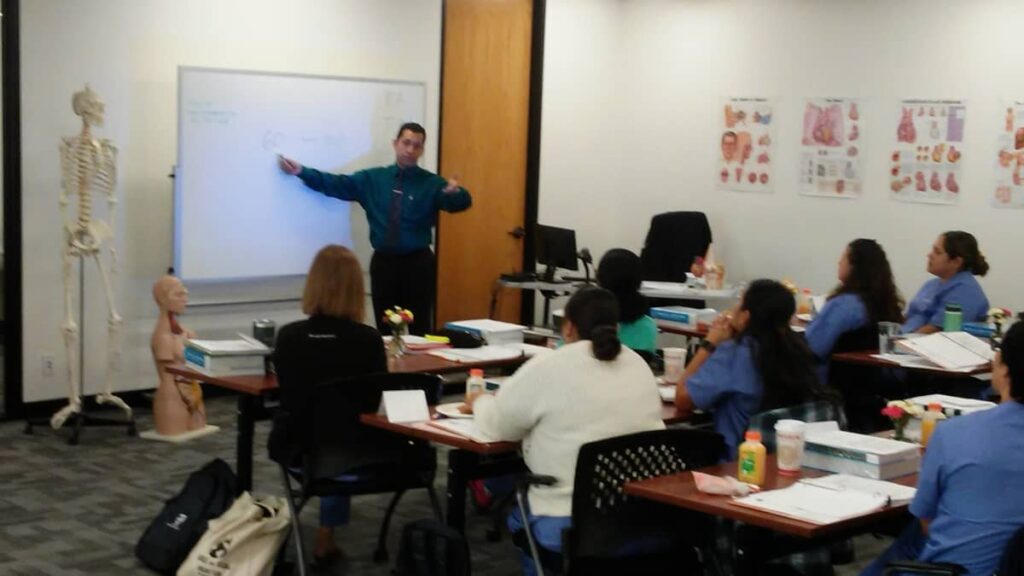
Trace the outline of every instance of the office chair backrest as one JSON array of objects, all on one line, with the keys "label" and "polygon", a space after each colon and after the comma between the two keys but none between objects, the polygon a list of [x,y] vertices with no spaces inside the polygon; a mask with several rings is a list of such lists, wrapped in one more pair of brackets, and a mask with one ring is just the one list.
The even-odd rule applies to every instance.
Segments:
[{"label": "office chair backrest", "polygon": [[308,478],[330,478],[362,466],[393,462],[403,458],[415,460],[434,456],[425,443],[410,443],[409,439],[393,433],[363,425],[359,420],[360,414],[378,412],[383,391],[396,390],[424,390],[429,406],[437,404],[441,394],[442,379],[437,375],[414,373],[384,373],[331,380],[317,385],[313,394],[314,439],[311,446],[307,446],[304,456],[304,468]]},{"label": "office chair backrest", "polygon": [[704,257],[712,241],[711,229],[704,212],[682,211],[657,214],[652,219],[641,255],[644,280],[680,282],[684,282],[696,257]]},{"label": "office chair backrest", "polygon": [[776,450],[774,423],[784,419],[795,419],[807,422],[820,422],[834,420],[838,422],[841,429],[846,429],[846,419],[842,409],[827,401],[817,401],[796,406],[784,407],[759,413],[750,418],[748,429],[761,431],[762,442],[770,453]]},{"label": "office chair backrest", "polygon": [[679,528],[670,518],[677,517],[671,508],[622,494],[626,482],[668,475],[717,463],[724,453],[725,444],[721,436],[707,430],[673,429],[637,433],[589,443],[581,447],[576,469],[573,496],[571,542],[567,543],[571,556],[596,558],[619,556],[640,542],[649,544],[677,537]]}]

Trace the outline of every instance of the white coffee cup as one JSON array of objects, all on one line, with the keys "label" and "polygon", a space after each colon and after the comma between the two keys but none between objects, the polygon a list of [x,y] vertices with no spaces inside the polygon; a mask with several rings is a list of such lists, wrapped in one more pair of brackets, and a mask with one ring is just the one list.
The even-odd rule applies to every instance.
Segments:
[{"label": "white coffee cup", "polygon": [[665,371],[663,378],[666,383],[676,384],[682,379],[686,361],[687,353],[687,348],[663,348]]},{"label": "white coffee cup", "polygon": [[776,438],[777,462],[779,473],[785,475],[794,475],[799,474],[801,468],[804,450],[806,423],[798,420],[784,419],[776,422],[774,427]]}]

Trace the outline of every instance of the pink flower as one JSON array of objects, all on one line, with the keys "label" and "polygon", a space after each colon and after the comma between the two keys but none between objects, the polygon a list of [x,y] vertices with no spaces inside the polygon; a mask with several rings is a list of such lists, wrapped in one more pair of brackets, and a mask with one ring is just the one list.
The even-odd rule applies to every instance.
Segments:
[{"label": "pink flower", "polygon": [[904,418],[907,414],[904,410],[897,406],[887,406],[881,409],[881,414],[891,419],[896,420]]}]

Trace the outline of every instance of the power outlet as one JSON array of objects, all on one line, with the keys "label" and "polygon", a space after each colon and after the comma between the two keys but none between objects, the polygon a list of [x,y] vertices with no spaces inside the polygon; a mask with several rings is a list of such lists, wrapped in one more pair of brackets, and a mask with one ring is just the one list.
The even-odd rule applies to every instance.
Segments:
[{"label": "power outlet", "polygon": [[55,374],[55,370],[56,360],[54,354],[43,354],[41,357],[41,373],[44,378],[52,378]]}]

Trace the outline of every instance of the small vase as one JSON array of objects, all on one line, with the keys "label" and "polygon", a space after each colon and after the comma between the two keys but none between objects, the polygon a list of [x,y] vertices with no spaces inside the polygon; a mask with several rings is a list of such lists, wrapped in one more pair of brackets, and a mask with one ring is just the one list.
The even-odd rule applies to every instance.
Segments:
[{"label": "small vase", "polygon": [[405,353],[407,349],[405,338],[408,334],[408,325],[401,325],[399,326],[392,326],[392,337],[390,342],[388,351],[390,356],[396,359],[402,357]]},{"label": "small vase", "polygon": [[906,420],[900,419],[902,420],[893,420],[894,428],[894,432],[893,439],[900,441],[906,441],[905,432],[905,428],[907,424]]}]

